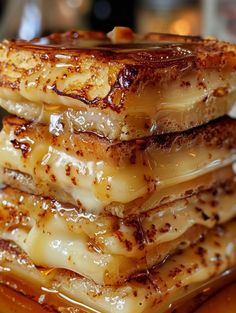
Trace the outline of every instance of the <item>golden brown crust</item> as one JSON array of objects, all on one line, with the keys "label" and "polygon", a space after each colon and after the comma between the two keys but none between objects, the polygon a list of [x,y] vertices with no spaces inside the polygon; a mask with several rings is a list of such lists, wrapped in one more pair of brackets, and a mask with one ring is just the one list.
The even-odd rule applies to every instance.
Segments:
[{"label": "golden brown crust", "polygon": [[[32,51],[44,61],[56,62],[58,53],[69,54],[70,60],[77,64],[79,57],[90,56],[106,62],[114,60],[118,62],[122,61],[127,64],[141,65],[137,69],[143,66],[147,66],[151,68],[162,68],[170,66],[179,66],[185,68],[188,63],[194,67],[201,68],[216,67],[221,68],[230,67],[234,69],[235,63],[235,45],[225,42],[221,42],[215,39],[210,40],[195,36],[182,36],[169,34],[151,33],[141,36],[135,35],[130,29],[125,29],[125,34],[121,34],[119,39],[112,40],[112,35],[108,36],[104,33],[100,32],[82,31],[69,31],[65,33],[55,33],[48,36],[28,41],[18,40],[4,41],[3,46],[9,47],[10,51],[14,50],[23,51]],[[128,32],[131,36],[126,36]]]},{"label": "golden brown crust", "polygon": [[75,133],[71,134],[62,130],[59,135],[55,135],[49,132],[47,126],[25,121],[14,116],[6,116],[3,121],[3,126],[7,134],[14,129],[15,140],[11,142],[16,149],[20,149],[25,159],[30,152],[30,144],[24,138],[28,137],[38,143],[42,141],[48,140],[51,145],[55,147],[59,147],[69,154],[85,159],[95,158],[99,160],[107,161],[111,163],[116,163],[118,167],[127,164],[135,164],[142,154],[149,153],[153,151],[167,152],[183,150],[192,146],[193,148],[200,146],[221,149],[231,150],[236,148],[236,120],[228,117],[223,117],[211,122],[206,125],[200,126],[180,133],[166,134],[134,140],[115,143],[91,133]]},{"label": "golden brown crust", "polygon": [[[204,68],[210,66],[210,57],[208,60],[209,64],[203,62],[181,44],[181,46],[174,44],[160,42],[158,46],[144,39],[137,43],[133,41],[122,43],[112,43],[103,33],[73,31],[61,34],[57,33],[40,39],[36,39],[28,42],[20,40],[4,41],[1,47],[1,74],[0,86],[18,90],[20,89],[21,78],[36,73],[45,64],[49,64],[53,67],[58,66],[61,58],[69,60],[70,64],[70,73],[76,73],[80,71],[81,63],[95,59],[98,67],[106,63],[111,67],[116,67],[115,79],[112,79],[112,73],[108,78],[110,89],[109,93],[104,98],[96,97],[91,100],[88,93],[91,86],[86,85],[81,89],[68,91],[59,89],[56,82],[50,82],[51,88],[58,96],[64,96],[78,100],[91,107],[110,108],[118,113],[124,108],[125,95],[130,89],[135,92],[144,84],[161,82],[175,79],[183,74],[182,72],[187,70],[196,66],[201,68],[204,63]],[[19,78],[10,81],[7,76],[3,75],[4,71],[4,67],[14,68],[18,73]],[[17,53],[22,53],[24,52],[28,53],[25,61],[29,63],[25,67],[17,62]],[[224,68],[229,61],[229,57],[224,55],[221,62]],[[114,98],[118,96],[119,92],[122,92],[122,96],[118,104],[114,103]],[[92,66],[91,70],[95,76],[97,71],[96,66]],[[215,55],[213,62],[220,57]],[[222,46],[222,52],[226,49]],[[47,84],[42,88],[48,88]],[[31,61],[34,66],[30,66]]]},{"label": "golden brown crust", "polygon": [[[144,36],[133,34],[130,29],[115,29],[108,37],[100,32],[85,32],[73,31],[62,34],[55,34],[28,42],[20,40],[4,41],[0,47],[0,97],[4,100],[10,100],[22,104],[31,102],[39,104],[61,105],[64,110],[71,108],[80,113],[85,122],[77,125],[78,130],[91,131],[109,138],[127,140],[162,133],[184,130],[207,122],[228,112],[233,103],[229,96],[234,90],[235,78],[230,76],[234,75],[236,63],[235,46],[215,40],[206,40],[194,37],[186,37],[169,35],[151,34]],[[196,99],[188,96],[190,103],[178,113],[178,108],[166,116],[165,111],[169,112],[169,104],[165,97],[168,92],[168,88],[179,88],[184,92],[190,93],[190,86],[198,91],[199,95]],[[198,116],[193,119],[187,112],[190,107],[199,110]],[[217,85],[212,84],[212,75],[217,78]],[[220,108],[220,98],[224,103],[224,108]],[[181,122],[184,113],[187,117]],[[99,121],[93,119],[94,114]],[[116,130],[109,131],[112,127]],[[176,82],[180,83],[179,87]]]}]

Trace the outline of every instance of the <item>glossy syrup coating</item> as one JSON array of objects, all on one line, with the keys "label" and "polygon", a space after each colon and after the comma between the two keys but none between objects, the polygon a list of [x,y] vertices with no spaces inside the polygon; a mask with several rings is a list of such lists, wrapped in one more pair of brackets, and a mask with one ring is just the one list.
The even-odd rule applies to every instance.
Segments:
[{"label": "glossy syrup coating", "polygon": [[31,193],[54,197],[58,200],[82,207],[89,212],[97,214],[107,211],[119,216],[125,216],[146,211],[169,201],[177,199],[187,193],[194,193],[199,190],[199,186],[209,186],[209,179],[193,182],[194,179],[200,179],[202,175],[208,174],[232,163],[235,159],[234,151],[236,146],[236,139],[235,134],[236,124],[235,120],[226,117],[197,129],[180,134],[165,135],[149,138],[143,141],[137,141],[114,144],[107,140],[91,134],[62,132],[57,136],[49,132],[47,126],[33,123],[25,124],[24,120],[11,116],[4,119],[4,126],[0,136],[1,159],[0,164],[4,171],[2,177],[6,184],[5,178],[10,176],[16,182],[11,182],[11,186],[16,186],[19,177],[28,176],[27,183],[24,178],[17,188],[30,191]]},{"label": "glossy syrup coating", "polygon": [[[146,272],[120,286],[101,286],[71,271],[60,269],[46,269],[35,267],[29,258],[17,245],[10,241],[4,240],[0,240],[0,263],[4,268],[9,268],[9,271],[3,271],[0,276],[4,281],[8,281],[7,277],[19,277],[23,280],[39,285],[44,286],[48,289],[74,300],[72,307],[76,308],[81,308],[82,303],[86,308],[91,307],[88,311],[105,313],[110,312],[114,313],[118,312],[127,313],[135,312],[142,313],[153,312],[165,313],[169,308],[174,309],[175,307],[174,303],[179,300],[197,290],[209,282],[212,277],[216,277],[221,274],[226,270],[235,266],[236,255],[235,228],[235,219],[225,225],[214,228],[204,240],[176,255],[162,265],[161,271],[157,268]],[[32,296],[34,290],[27,289],[28,295]],[[228,254],[229,244],[231,251],[230,255]],[[18,288],[17,284],[12,287]]]},{"label": "glossy syrup coating", "polygon": [[58,33],[30,41],[15,40],[11,41],[3,41],[0,47],[0,105],[10,112],[19,116],[49,124],[52,115],[64,123],[70,124],[71,130],[92,132],[113,140],[128,140],[156,134],[185,130],[205,123],[213,119],[228,113],[236,98],[235,87],[235,46],[215,40],[204,40],[197,37],[187,37],[153,33],[142,36],[135,34],[127,28],[116,28],[108,35],[98,32],[88,32],[72,31],[60,34]]},{"label": "glossy syrup coating", "polygon": [[[171,75],[178,76],[178,71],[184,70],[192,65],[194,57],[191,50],[187,49],[181,44],[160,42],[156,43],[149,42],[145,39],[136,41],[133,36],[128,38],[120,35],[118,42],[114,42],[100,32],[81,32],[73,31],[61,34],[56,33],[43,38],[35,39],[29,42],[20,40],[3,42],[2,49],[7,49],[9,58],[7,64],[11,63],[11,54],[17,57],[17,53],[21,53],[25,52],[25,60],[27,64],[25,68],[21,65],[19,71],[22,76],[29,74],[31,75],[41,66],[46,63],[50,63],[52,67],[63,67],[63,63],[69,62],[70,66],[69,71],[76,73],[81,71],[80,67],[83,62],[91,62],[91,59],[95,59],[98,67],[106,63],[117,68],[118,71],[114,70],[108,77],[110,87],[110,91],[104,98],[98,97],[90,99],[89,92],[90,86],[86,85],[82,88],[68,92],[57,87],[56,81],[51,85],[51,89],[59,96],[64,96],[78,100],[89,106],[94,106],[102,108],[109,108],[119,113],[124,105],[124,95],[120,100],[118,104],[114,103],[114,98],[120,89],[124,92],[130,88],[137,90],[138,86],[141,82],[146,83],[153,80],[153,70],[169,67],[173,67]],[[20,82],[18,79],[13,83],[6,80],[1,81],[1,86],[7,86],[13,89],[19,89]],[[93,75],[97,75],[96,64],[90,68]],[[38,63],[36,67],[28,69],[29,63]],[[159,81],[163,79],[159,72],[155,78]],[[112,75],[115,75],[115,79],[112,79]],[[47,83],[44,87],[47,88]]]},{"label": "glossy syrup coating", "polygon": [[[81,275],[89,278],[100,285],[111,286],[121,285],[131,278],[139,277],[146,269],[151,270],[153,266],[161,271],[161,267],[166,260],[171,258],[175,253],[189,248],[192,244],[202,240],[209,230],[232,219],[235,215],[233,206],[236,192],[236,183],[229,181],[210,190],[188,198],[174,202],[141,215],[137,215],[124,219],[120,219],[111,215],[99,216],[89,214],[71,206],[63,204],[53,199],[31,195],[8,187],[0,192],[0,228],[3,238],[10,238],[24,250],[35,264],[51,268],[65,268]],[[56,224],[60,225],[60,234],[57,230]],[[54,245],[57,241],[61,242],[60,246]],[[66,238],[70,238],[69,244],[65,242]],[[16,235],[24,230],[20,237]],[[86,259],[86,262],[80,261]]]},{"label": "glossy syrup coating", "polygon": [[224,288],[213,296],[195,312],[198,313],[207,313],[211,312],[218,313],[235,313],[236,311],[236,299],[235,295],[236,291],[236,283],[234,283]]}]

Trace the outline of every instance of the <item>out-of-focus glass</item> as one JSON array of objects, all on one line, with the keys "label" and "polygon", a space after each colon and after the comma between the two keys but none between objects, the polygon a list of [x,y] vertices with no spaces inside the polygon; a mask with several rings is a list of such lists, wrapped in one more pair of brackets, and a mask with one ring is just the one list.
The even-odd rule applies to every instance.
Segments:
[{"label": "out-of-focus glass", "polygon": [[218,38],[224,40],[232,42],[236,42],[236,0],[202,0],[203,16],[203,36],[213,36]]},{"label": "out-of-focus glass", "polygon": [[148,32],[157,32],[172,33],[182,35],[197,35],[201,34],[201,10],[200,1],[186,0],[140,0],[140,4],[137,11],[137,27],[138,31],[143,33]]},{"label": "out-of-focus glass", "polygon": [[[87,17],[91,4],[91,0],[0,0],[0,40],[7,38],[19,38],[28,40],[39,36],[46,35],[53,32],[64,31],[72,29],[88,29],[89,25]],[[3,109],[0,108],[0,129],[1,127],[1,122],[2,118],[6,113]]]},{"label": "out-of-focus glass", "polygon": [[90,10],[91,2],[90,0],[4,0],[6,1],[0,0],[1,2],[0,39],[5,38],[15,38],[30,39],[34,37],[44,35],[50,33],[50,32],[63,31],[70,29],[87,29],[89,26],[87,20],[87,14]]}]

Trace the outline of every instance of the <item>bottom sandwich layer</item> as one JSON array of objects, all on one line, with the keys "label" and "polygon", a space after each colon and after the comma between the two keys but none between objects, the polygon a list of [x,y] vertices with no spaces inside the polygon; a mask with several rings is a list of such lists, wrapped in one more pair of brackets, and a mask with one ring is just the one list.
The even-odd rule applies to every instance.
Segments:
[{"label": "bottom sandwich layer", "polygon": [[213,188],[190,197],[167,204],[143,214],[127,219],[120,219],[111,215],[101,216],[93,216],[77,209],[58,202],[54,200],[28,194],[8,187],[0,190],[0,231],[2,239],[11,240],[21,247],[28,255],[35,265],[47,268],[63,268],[77,273],[92,280],[100,285],[121,285],[132,277],[143,271],[160,264],[177,251],[185,249],[199,240],[211,229],[217,225],[226,223],[236,216],[236,183],[232,180]]},{"label": "bottom sandwich layer", "polygon": [[[0,283],[0,301],[1,305],[0,309],[0,313],[59,313],[80,313],[99,312],[83,307],[78,309],[79,305],[74,303],[69,298],[62,294],[43,287],[27,284],[27,285],[19,279],[11,276],[4,275],[4,273],[0,273],[0,281],[4,280],[4,283]],[[209,280],[198,288],[181,299],[168,309],[166,313],[206,313],[210,312],[225,313],[225,298],[227,301],[227,313],[235,313],[236,309],[236,301],[234,296],[236,289],[236,268],[234,267]]]},{"label": "bottom sandwich layer", "polygon": [[[30,286],[41,286],[41,293],[37,294],[35,300],[39,302],[46,307],[46,303],[49,309],[60,312],[69,312],[65,309],[65,301],[67,301],[67,307],[71,306],[70,312],[79,312],[79,309],[85,312],[118,313],[129,313],[134,312],[138,313],[163,312],[174,309],[175,303],[181,302],[181,299],[188,297],[195,291],[204,286],[211,279],[236,265],[236,219],[224,225],[217,227],[209,232],[205,239],[199,243],[174,256],[163,264],[160,268],[152,270],[142,274],[119,287],[108,287],[100,286],[89,280],[79,275],[67,270],[37,268],[22,250],[11,241],[0,240],[0,266],[1,264],[0,282],[7,284],[13,288],[17,288],[18,280],[26,289],[26,293],[33,297],[33,290]],[[52,307],[53,299],[49,300],[45,293],[52,297],[58,297],[56,306]],[[24,294],[24,288],[20,285],[19,290]]]}]

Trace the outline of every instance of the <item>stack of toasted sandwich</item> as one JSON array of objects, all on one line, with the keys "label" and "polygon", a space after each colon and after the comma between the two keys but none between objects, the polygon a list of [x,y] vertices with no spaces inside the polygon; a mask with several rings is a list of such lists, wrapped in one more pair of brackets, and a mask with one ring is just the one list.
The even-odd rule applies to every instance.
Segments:
[{"label": "stack of toasted sandwich", "polygon": [[236,61],[235,46],[213,40],[157,34],[137,35],[127,28],[115,28],[108,36],[99,32],[71,32],[53,35],[30,41],[3,41],[0,47],[0,105],[12,115],[5,117],[0,135],[0,164],[3,187],[0,191],[0,282],[33,300],[51,312],[160,313],[186,308],[192,313],[196,295],[204,297],[221,283],[223,277],[232,277],[236,263],[236,187],[233,165],[236,160],[236,120],[230,117],[236,97]]}]

